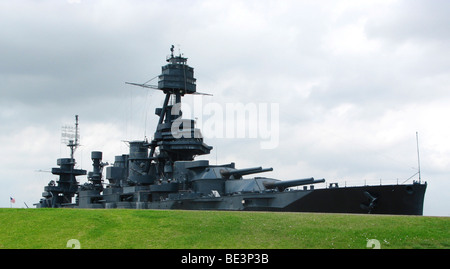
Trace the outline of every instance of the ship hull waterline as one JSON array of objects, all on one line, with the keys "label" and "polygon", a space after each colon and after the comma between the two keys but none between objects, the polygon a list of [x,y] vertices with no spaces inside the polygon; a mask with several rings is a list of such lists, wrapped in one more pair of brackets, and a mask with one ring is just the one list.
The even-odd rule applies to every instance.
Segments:
[{"label": "ship hull waterline", "polygon": [[[423,215],[423,204],[427,184],[410,184],[408,185],[388,185],[372,186],[340,187],[319,189],[301,190],[296,190],[280,192],[264,193],[246,193],[217,197],[206,197],[191,199],[168,200],[153,202],[119,202],[106,204],[106,208],[159,209],[204,210],[247,211],[305,212],[329,213],[379,214],[402,215]],[[372,197],[376,198],[371,207]]]}]

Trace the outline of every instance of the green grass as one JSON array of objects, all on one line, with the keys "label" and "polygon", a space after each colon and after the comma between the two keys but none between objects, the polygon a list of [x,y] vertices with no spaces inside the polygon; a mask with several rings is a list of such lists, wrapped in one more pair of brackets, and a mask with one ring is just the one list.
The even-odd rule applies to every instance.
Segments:
[{"label": "green grass", "polygon": [[367,239],[378,239],[382,249],[443,248],[448,249],[450,245],[450,218],[444,217],[361,215],[296,213],[238,212],[196,211],[128,210],[47,209],[0,209],[0,248],[17,249],[65,248],[68,240],[77,239],[83,249],[108,249],[112,248],[149,249],[280,249],[366,249]]}]

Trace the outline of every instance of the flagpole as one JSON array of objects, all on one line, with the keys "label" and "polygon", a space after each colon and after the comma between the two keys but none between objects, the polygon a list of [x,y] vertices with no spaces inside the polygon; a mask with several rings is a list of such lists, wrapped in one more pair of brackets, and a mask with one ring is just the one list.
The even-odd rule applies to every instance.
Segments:
[{"label": "flagpole", "polygon": [[418,167],[419,183],[420,185],[421,181],[421,176],[420,161],[419,147],[419,143],[418,132],[416,132],[416,137],[417,151]]}]

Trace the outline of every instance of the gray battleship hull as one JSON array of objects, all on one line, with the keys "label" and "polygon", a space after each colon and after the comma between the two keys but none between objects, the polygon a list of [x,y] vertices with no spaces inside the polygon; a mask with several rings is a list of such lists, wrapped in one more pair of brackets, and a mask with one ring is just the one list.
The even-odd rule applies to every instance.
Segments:
[{"label": "gray battleship hull", "polygon": [[[378,214],[411,215],[423,215],[423,206],[426,184],[409,184],[407,185],[391,185],[326,188],[322,189],[296,190],[280,192],[256,193],[237,194],[220,197],[205,197],[170,200],[151,202],[111,202],[103,205],[108,208],[161,209],[206,210],[251,211],[307,212],[335,213]],[[376,204],[371,209],[369,208],[370,200],[365,193],[372,195],[377,198]],[[103,206],[97,204],[96,208],[102,208]]]}]

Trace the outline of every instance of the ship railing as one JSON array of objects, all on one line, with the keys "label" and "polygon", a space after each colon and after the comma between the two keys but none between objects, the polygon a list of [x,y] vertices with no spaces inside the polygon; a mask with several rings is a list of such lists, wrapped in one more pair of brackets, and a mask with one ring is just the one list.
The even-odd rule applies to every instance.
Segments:
[{"label": "ship railing", "polygon": [[388,185],[397,185],[410,184],[414,181],[412,180],[406,181],[398,178],[396,179],[375,179],[371,178],[373,179],[364,179],[348,180],[344,179],[340,180],[336,180],[332,182],[331,181],[327,181],[327,188],[334,187],[348,187],[363,186],[367,186]]},{"label": "ship railing", "polygon": [[[349,187],[368,186],[393,185],[399,185],[410,184],[414,181],[412,179],[406,182],[401,179],[356,179],[354,180],[340,179],[338,180],[327,180],[323,183],[315,184],[315,188],[319,189],[320,188],[326,188]],[[305,186],[298,186],[294,187],[290,187],[291,190],[298,190],[305,189]]]}]

